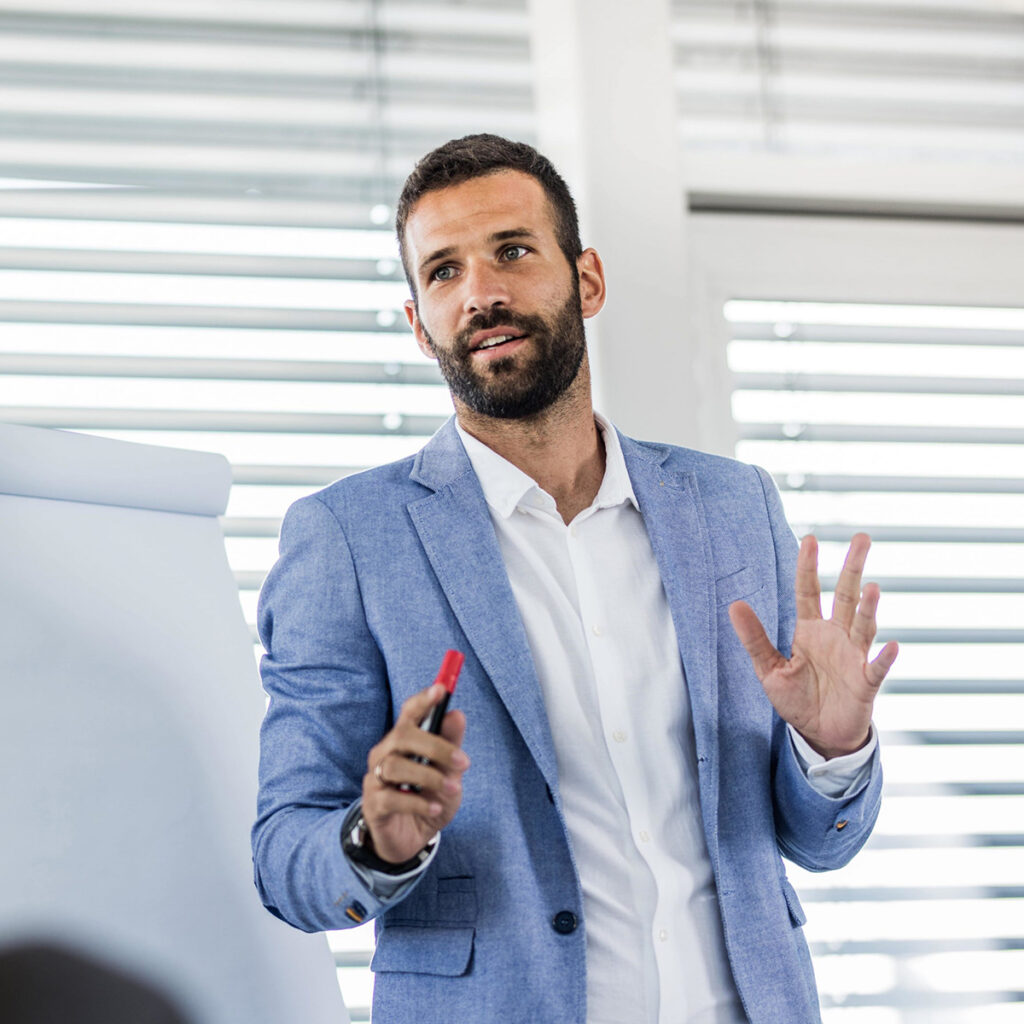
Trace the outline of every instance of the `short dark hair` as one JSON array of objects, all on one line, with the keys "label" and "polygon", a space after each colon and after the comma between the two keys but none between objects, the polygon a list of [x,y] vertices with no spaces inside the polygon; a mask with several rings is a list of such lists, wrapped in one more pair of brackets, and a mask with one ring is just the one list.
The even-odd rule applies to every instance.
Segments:
[{"label": "short dark hair", "polygon": [[543,188],[552,210],[556,239],[570,266],[575,267],[578,256],[582,253],[576,205],[564,180],[549,160],[528,144],[509,140],[493,134],[474,134],[450,141],[436,148],[419,160],[403,187],[398,203],[395,225],[401,259],[409,285],[415,295],[415,277],[408,265],[404,234],[408,217],[413,207],[425,194],[473,179],[508,170],[520,171],[535,178]]}]

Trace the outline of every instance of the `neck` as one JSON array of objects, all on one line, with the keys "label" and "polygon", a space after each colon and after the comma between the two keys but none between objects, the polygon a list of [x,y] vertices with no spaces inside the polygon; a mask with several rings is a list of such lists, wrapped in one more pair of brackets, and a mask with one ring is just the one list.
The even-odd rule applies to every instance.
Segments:
[{"label": "neck", "polygon": [[456,401],[456,414],[462,428],[528,475],[545,491],[553,497],[563,521],[569,523],[581,511],[590,506],[600,487],[605,467],[604,445],[594,417],[590,394],[589,370],[585,360],[572,386],[555,404],[535,416],[519,420],[504,420],[478,415]]}]

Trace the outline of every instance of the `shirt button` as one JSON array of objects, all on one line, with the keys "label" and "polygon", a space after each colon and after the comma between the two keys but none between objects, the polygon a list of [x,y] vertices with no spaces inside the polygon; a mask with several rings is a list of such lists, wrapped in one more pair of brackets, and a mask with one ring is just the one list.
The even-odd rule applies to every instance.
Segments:
[{"label": "shirt button", "polygon": [[646,843],[650,841],[650,834],[644,830],[639,831],[639,838],[641,842]]},{"label": "shirt button", "polygon": [[566,935],[571,933],[577,928],[577,917],[570,911],[564,910],[557,913],[554,917],[552,923],[554,930],[560,934]]},{"label": "shirt button", "polygon": [[602,636],[602,630],[599,625],[595,625],[592,627],[592,631],[595,636]]},{"label": "shirt button", "polygon": [[658,934],[658,937],[660,941],[664,942],[668,940],[668,933],[666,929],[661,929]]},{"label": "shirt button", "polygon": [[627,737],[625,732],[621,730],[615,730],[612,735],[614,740],[619,743],[622,743],[626,741]]}]

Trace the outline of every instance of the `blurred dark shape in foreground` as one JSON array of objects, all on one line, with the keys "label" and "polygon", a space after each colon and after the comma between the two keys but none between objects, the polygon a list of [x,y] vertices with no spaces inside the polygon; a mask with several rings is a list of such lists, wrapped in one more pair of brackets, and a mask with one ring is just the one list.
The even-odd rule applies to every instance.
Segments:
[{"label": "blurred dark shape in foreground", "polygon": [[171,1002],[148,983],[96,960],[54,945],[40,943],[15,946],[0,950],[0,1005],[4,1024],[191,1024]]}]

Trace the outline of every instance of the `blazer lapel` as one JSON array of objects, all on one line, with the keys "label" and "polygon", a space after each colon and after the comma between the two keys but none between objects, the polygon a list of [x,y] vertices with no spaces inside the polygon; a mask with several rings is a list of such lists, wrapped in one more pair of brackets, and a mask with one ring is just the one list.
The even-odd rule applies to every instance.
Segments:
[{"label": "blazer lapel", "polygon": [[718,730],[717,641],[714,568],[709,536],[695,474],[666,467],[669,448],[642,445],[619,434],[627,468],[660,572],[674,624],[691,704],[696,745],[701,795],[709,841],[711,847],[718,802]]},{"label": "blazer lapel", "polygon": [[553,792],[557,792],[557,770],[548,719],[520,614],[510,585],[482,490],[451,419],[417,456],[411,476],[435,492],[408,505],[409,513],[440,585],[472,647]]}]

